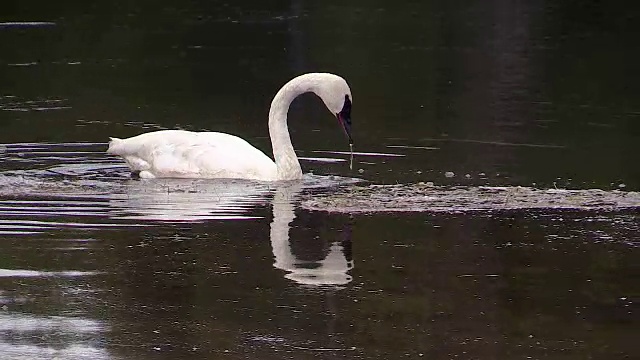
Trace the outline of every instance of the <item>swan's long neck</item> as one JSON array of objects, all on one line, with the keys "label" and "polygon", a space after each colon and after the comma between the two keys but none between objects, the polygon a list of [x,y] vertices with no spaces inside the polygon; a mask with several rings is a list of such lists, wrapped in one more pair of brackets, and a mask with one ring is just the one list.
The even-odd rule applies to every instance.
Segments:
[{"label": "swan's long neck", "polygon": [[275,96],[271,104],[269,115],[269,130],[277,172],[277,180],[287,180],[300,179],[302,176],[302,170],[290,139],[287,122],[287,115],[291,102],[299,95],[308,92],[314,92],[317,85],[317,80],[312,76],[303,75],[293,79],[284,85]]}]

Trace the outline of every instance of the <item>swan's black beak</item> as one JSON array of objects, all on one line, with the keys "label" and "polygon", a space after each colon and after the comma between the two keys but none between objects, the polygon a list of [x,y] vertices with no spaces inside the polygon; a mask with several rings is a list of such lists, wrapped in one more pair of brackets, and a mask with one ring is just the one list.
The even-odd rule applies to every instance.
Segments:
[{"label": "swan's black beak", "polygon": [[338,113],[337,117],[342,126],[344,131],[348,138],[349,144],[352,145],[353,141],[351,133],[351,121],[350,117],[345,117]]},{"label": "swan's black beak", "polygon": [[338,113],[336,115],[343,128],[344,131],[348,138],[349,144],[352,145],[353,141],[351,131],[351,101],[348,95],[345,95],[345,102],[342,110]]}]

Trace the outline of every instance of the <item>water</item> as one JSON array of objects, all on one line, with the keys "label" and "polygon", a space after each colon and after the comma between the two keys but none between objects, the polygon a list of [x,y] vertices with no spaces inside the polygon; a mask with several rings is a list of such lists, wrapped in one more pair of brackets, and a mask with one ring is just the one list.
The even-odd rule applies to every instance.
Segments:
[{"label": "water", "polygon": [[[245,2],[241,5],[210,1],[136,3],[70,2],[52,7],[48,2],[32,0],[0,14],[0,331],[0,359],[131,359],[484,358],[636,358],[638,281],[638,208],[621,211],[526,209],[508,212],[340,213],[309,210],[300,203],[345,188],[357,178],[376,184],[434,183],[438,187],[520,186],[539,189],[640,190],[638,76],[638,5],[617,6],[594,1],[460,4],[419,2],[391,4],[327,1]],[[349,81],[354,97],[354,164],[350,170],[348,144],[337,124],[312,95],[297,99],[290,112],[291,135],[307,175],[301,183],[261,184],[240,181],[162,180],[147,182],[131,180],[122,162],[105,154],[107,136],[127,137],[146,131],[171,128],[218,130],[238,134],[268,153],[266,117],[271,97],[286,80],[303,71],[337,72]]]}]

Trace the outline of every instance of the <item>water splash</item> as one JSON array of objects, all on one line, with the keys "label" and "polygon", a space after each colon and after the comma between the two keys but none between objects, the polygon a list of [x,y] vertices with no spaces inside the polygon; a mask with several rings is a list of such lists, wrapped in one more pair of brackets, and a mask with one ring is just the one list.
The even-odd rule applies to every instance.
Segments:
[{"label": "water splash", "polygon": [[420,183],[419,184],[354,186],[339,192],[306,198],[302,207],[311,210],[352,213],[369,212],[459,212],[498,211],[532,209],[547,210],[586,210],[613,211],[640,208],[640,192],[606,191],[598,189],[576,190],[554,189],[538,189],[526,187],[439,187],[428,184]]}]

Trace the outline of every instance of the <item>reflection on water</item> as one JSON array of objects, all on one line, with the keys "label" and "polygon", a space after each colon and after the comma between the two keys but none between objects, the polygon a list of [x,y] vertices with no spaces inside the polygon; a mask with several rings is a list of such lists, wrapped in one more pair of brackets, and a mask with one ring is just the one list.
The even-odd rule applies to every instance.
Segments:
[{"label": "reflection on water", "polygon": [[272,184],[262,184],[253,182],[220,180],[207,181],[179,180],[159,180],[150,181],[132,181],[126,188],[126,194],[115,194],[108,206],[115,209],[110,212],[114,218],[177,222],[186,221],[259,219],[261,217],[250,215],[252,208],[268,202],[267,197],[273,194],[270,239],[276,268],[288,271],[286,277],[301,284],[310,285],[344,285],[353,280],[347,272],[354,267],[351,257],[351,239],[347,238],[340,241],[331,242],[327,254],[320,260],[299,260],[292,251],[289,234],[290,227],[295,218],[295,209],[298,205],[300,192],[305,188],[305,182],[287,182]]},{"label": "reflection on water", "polygon": [[[276,268],[289,272],[286,277],[301,284],[312,285],[344,285],[353,279],[346,273],[353,268],[350,238],[332,242],[326,255],[321,261],[298,260],[292,251],[289,234],[291,223],[295,218],[295,209],[299,202],[299,195],[305,187],[305,182],[266,184],[243,181],[215,180],[202,181],[196,180],[166,180],[158,179],[151,181],[132,181],[126,186],[124,194],[115,194],[108,204],[112,209],[109,214],[114,218],[176,222],[186,221],[259,219],[261,217],[250,215],[252,208],[268,202],[267,197],[273,194],[272,206],[273,210],[270,237]],[[334,182],[325,180],[327,186]]]},{"label": "reflection on water", "polygon": [[73,277],[93,275],[97,273],[94,272],[68,271],[58,271],[56,272],[46,271],[24,270],[16,269],[0,269],[0,277],[14,277],[18,278],[41,277]]},{"label": "reflection on water", "polygon": [[65,347],[55,347],[27,345],[17,345],[13,344],[7,345],[0,343],[0,351],[6,359],[17,360],[48,359],[88,360],[113,359],[108,352],[103,349],[82,345],[72,345]]},{"label": "reflection on water", "polygon": [[[415,202],[393,193],[375,199],[382,208],[394,204],[400,209],[438,200],[460,205],[460,196],[450,188],[494,191],[493,205],[511,204],[516,185],[536,189],[602,189],[609,195],[640,188],[638,168],[638,5],[599,1],[451,2],[242,1],[58,2],[31,0],[19,6],[4,6],[0,19],[0,247],[0,359],[356,359],[524,359],[528,358],[599,359],[636,358],[638,283],[636,279],[639,220],[637,207],[581,210],[533,209],[528,205],[512,211],[413,213],[366,213],[347,215],[306,210],[298,205],[299,199],[319,200],[344,181],[324,176],[308,176],[300,186],[186,181],[133,182],[121,161],[104,155],[106,136],[125,137],[156,129],[214,130],[237,134],[269,153],[266,112],[273,95],[285,80],[306,71],[331,71],[345,76],[354,92],[355,165],[350,171],[345,141],[315,97],[297,98],[290,111],[292,139],[306,172],[365,178],[375,184],[433,183],[441,191],[413,192]],[[555,200],[596,192],[551,192],[544,199]],[[529,199],[536,202],[543,194],[531,190]]]},{"label": "reflection on water", "polygon": [[[96,274],[91,272],[69,271],[50,272],[9,269],[1,269],[0,274],[0,359],[113,359],[104,346],[104,340],[108,331],[108,326],[104,321],[93,319],[82,304],[87,305],[86,297],[87,293],[75,278]],[[47,291],[58,292],[58,299],[52,298],[40,299],[39,295],[45,295]],[[43,287],[43,277],[54,284],[53,289],[48,289],[50,285]],[[42,314],[37,309],[44,305],[50,309]]]},{"label": "reflection on water", "polygon": [[32,27],[51,26],[55,26],[55,23],[51,22],[20,22],[14,21],[16,22],[0,22],[0,27]]},{"label": "reflection on water", "polygon": [[[279,358],[279,351],[369,354],[371,337],[380,351],[392,353],[395,345],[405,350],[417,346],[414,356],[439,347],[458,353],[472,349],[480,353],[500,354],[493,344],[502,341],[508,348],[530,343],[519,332],[538,336],[547,323],[536,320],[535,314],[552,313],[550,322],[556,325],[575,308],[589,314],[589,321],[598,326],[600,313],[626,318],[632,291],[623,274],[631,259],[628,250],[637,247],[637,216],[630,214],[587,216],[567,214],[488,214],[484,216],[451,215],[350,217],[307,212],[299,208],[300,197],[333,193],[337,185],[354,183],[351,179],[307,175],[302,182],[266,184],[237,181],[163,180],[131,181],[125,168],[97,155],[84,167],[74,158],[87,156],[84,151],[59,151],[62,161],[30,158],[37,165],[30,169],[5,171],[2,176],[0,263],[0,322],[3,330],[0,347],[14,358],[57,356],[70,359],[147,357],[157,353],[173,359],[175,354],[219,354],[227,351],[240,357]],[[539,287],[558,271],[579,274],[554,281],[543,292]],[[585,334],[578,331],[575,352],[589,354]],[[527,299],[536,303],[536,313],[520,312],[519,304]],[[564,329],[575,333],[583,320],[573,317]],[[573,291],[591,296],[576,298],[565,293],[568,280]],[[357,245],[358,266],[354,268],[353,247]],[[547,347],[556,335],[538,340]],[[553,314],[553,304],[561,304],[562,314]],[[494,329],[498,323],[506,328],[506,335]],[[46,146],[33,145],[44,157]]]},{"label": "reflection on water", "polygon": [[297,258],[292,251],[289,233],[291,223],[295,218],[295,210],[301,188],[301,184],[295,183],[278,187],[273,200],[273,220],[271,224],[270,237],[272,249],[275,259],[274,267],[288,272],[286,277],[298,283],[308,285],[343,285],[348,283],[353,279],[347,272],[353,268],[353,261],[351,253],[351,245],[350,232],[346,232],[347,238],[341,241],[331,241],[328,252],[322,260],[304,261]]},{"label": "reflection on water", "polygon": [[[256,209],[270,202],[273,210],[270,237],[276,268],[288,271],[287,278],[306,285],[345,285],[353,279],[347,274],[352,267],[350,231],[342,231],[344,239],[331,241],[325,255],[319,260],[302,260],[295,257],[290,244],[289,230],[295,218],[295,211],[302,191],[331,188],[359,181],[355,179],[306,175],[302,182],[264,183],[239,180],[156,179],[151,181],[128,180],[115,182],[110,180],[117,179],[128,172],[124,167],[114,165],[105,154],[94,150],[96,144],[6,144],[4,150],[6,158],[23,166],[28,163],[32,170],[6,171],[0,176],[5,196],[22,195],[19,199],[8,198],[0,201],[0,213],[7,219],[0,219],[0,235],[35,234],[63,228],[74,228],[86,230],[149,226],[149,222],[200,222],[214,220],[246,220],[263,218],[254,214]],[[69,271],[63,272],[51,272],[11,269],[0,269],[0,277],[79,276],[87,273]]]},{"label": "reflection on water", "polygon": [[[28,315],[23,313],[0,309],[0,359],[108,359],[112,358],[99,342],[91,339],[103,337],[106,330],[103,323],[93,320],[79,317],[59,316],[42,316]],[[6,309],[7,305],[1,306]],[[34,339],[41,339],[35,342]]]},{"label": "reflection on water", "polygon": [[[264,229],[263,237],[269,236],[276,275],[292,280],[297,284],[331,286],[348,284],[352,279],[348,273],[353,267],[350,239],[315,239],[328,246],[311,252],[305,250],[305,259],[299,258],[293,248],[289,232],[294,223],[295,211],[302,191],[320,191],[359,181],[355,179],[306,175],[303,181],[272,184],[230,180],[180,180],[162,179],[138,181],[128,179],[128,170],[103,153],[95,150],[96,144],[32,144],[6,144],[0,153],[13,169],[0,173],[0,235],[5,237],[0,243],[0,253],[11,254],[20,261],[7,262],[0,270],[0,285],[7,284],[0,292],[0,348],[2,355],[17,359],[39,358],[90,359],[114,358],[107,348],[106,338],[111,324],[98,315],[107,309],[121,307],[108,301],[101,305],[93,302],[92,279],[98,276],[115,276],[114,270],[103,265],[78,262],[102,246],[94,237],[111,237],[106,232],[120,232],[130,228],[138,243],[127,247],[142,250],[142,246],[161,246],[145,239],[147,233],[160,224],[206,224],[212,221],[255,220],[272,216],[271,231]],[[79,270],[63,269],[64,265],[49,261],[41,268],[29,269],[34,265],[27,260],[36,256],[31,244],[36,244],[49,259],[64,258],[68,266]],[[46,306],[61,309],[41,317],[34,309],[41,306],[37,296],[45,291]],[[219,274],[239,273],[221,264]],[[141,346],[124,341],[119,340],[122,346]],[[150,345],[152,349],[163,349],[163,344]],[[176,234],[174,239],[186,239],[183,234]],[[272,209],[271,215],[263,212]]]},{"label": "reflection on water", "polygon": [[109,202],[110,216],[114,218],[177,222],[182,221],[228,220],[255,219],[259,217],[249,215],[252,208],[265,202],[272,191],[269,186],[245,181],[193,181],[189,180],[181,181],[157,179],[153,181],[129,181],[124,188],[124,193],[113,193]]}]

